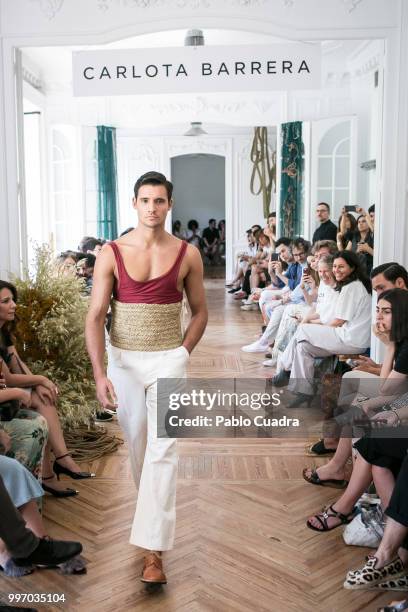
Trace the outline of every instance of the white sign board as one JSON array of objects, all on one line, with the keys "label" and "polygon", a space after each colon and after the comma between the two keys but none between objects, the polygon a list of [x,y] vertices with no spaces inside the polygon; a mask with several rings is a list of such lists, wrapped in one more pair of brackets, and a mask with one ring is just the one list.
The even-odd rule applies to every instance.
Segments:
[{"label": "white sign board", "polygon": [[289,43],[257,46],[215,46],[83,51],[73,53],[73,87],[75,96],[100,96],[179,93],[198,93],[205,92],[319,89],[321,85],[321,52],[319,44],[301,44]]}]

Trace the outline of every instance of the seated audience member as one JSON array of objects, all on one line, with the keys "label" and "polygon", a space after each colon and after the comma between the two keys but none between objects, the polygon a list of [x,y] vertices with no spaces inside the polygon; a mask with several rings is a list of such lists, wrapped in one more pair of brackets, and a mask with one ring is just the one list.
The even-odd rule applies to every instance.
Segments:
[{"label": "seated audience member", "polygon": [[219,254],[221,257],[225,256],[225,220],[220,220],[218,224],[219,238]]},{"label": "seated audience member", "polygon": [[79,260],[77,264],[77,273],[79,277],[84,279],[85,283],[84,292],[85,295],[90,295],[92,291],[93,281],[93,276],[96,259],[95,255],[91,254],[87,254],[87,255]]},{"label": "seated audience member", "polygon": [[[355,392],[360,391],[364,396],[372,383],[372,376],[376,377],[380,376],[382,365],[374,362],[369,356],[362,355],[353,358],[355,366],[350,372],[346,372],[342,377],[342,381],[349,389],[354,384]],[[373,291],[378,295],[384,291],[396,288],[408,289],[408,274],[405,268],[394,262],[379,265],[371,271],[371,282]],[[327,435],[309,448],[309,452],[319,455],[325,455],[335,452],[338,440]],[[347,458],[350,454],[350,444],[347,447]],[[338,466],[339,461],[336,456],[334,465]],[[339,456],[343,457],[344,453],[339,448]],[[330,472],[331,467],[328,463],[328,469]],[[344,390],[340,395],[345,396]],[[318,468],[319,474],[322,468]],[[364,383],[368,380],[368,384]]]},{"label": "seated audience member", "polygon": [[[265,312],[269,319],[266,329],[261,338],[252,344],[241,347],[244,352],[264,352],[268,347],[270,342],[274,340],[277,331],[285,309],[289,303],[304,302],[303,291],[300,286],[304,271],[307,266],[307,257],[310,244],[302,238],[298,238],[293,242],[292,253],[295,262],[289,266],[285,276],[289,287],[293,287],[293,291],[288,291],[280,295],[279,299],[275,299],[269,304],[264,302]],[[277,268],[281,271],[281,265]]]},{"label": "seated audience member", "polygon": [[[0,281],[0,356],[4,359],[3,366],[3,373],[8,387],[31,390],[31,397],[23,402],[43,416],[47,422],[49,434],[44,459],[43,489],[58,497],[76,495],[77,491],[73,489],[66,489],[58,483],[57,476],[62,473],[76,479],[88,478],[95,475],[88,472],[81,472],[80,468],[68,453],[56,408],[58,389],[54,383],[46,377],[41,375],[33,375],[20,357],[13,343],[12,326],[15,316],[17,297],[17,292],[15,286],[5,281]],[[52,465],[50,454],[51,449],[56,459]]]},{"label": "seated audience member", "polygon": [[[27,528],[38,538],[48,538],[48,534],[46,530],[40,513],[38,508],[37,501],[43,496],[43,491],[40,484],[26,468],[14,459],[2,456],[0,452],[0,476],[9,495],[13,504],[19,511],[26,524]],[[0,538],[0,566],[6,576],[19,577],[30,573],[34,570],[34,566],[28,567],[19,567],[13,560],[10,553],[7,549],[6,545]],[[84,573],[85,567],[84,562],[78,558],[76,565],[72,567],[72,573]],[[10,441],[5,433],[0,434],[5,448],[10,445]]]},{"label": "seated audience member", "polygon": [[[343,524],[349,523],[355,515],[355,504],[373,481],[379,495],[383,509],[388,507],[398,473],[407,454],[408,446],[408,438],[396,436],[392,428],[384,428],[381,432],[382,438],[377,437],[378,431],[373,435],[366,435],[355,443],[357,454],[350,480],[345,490],[338,500],[329,505],[320,512],[307,520],[307,526],[316,531],[329,531]],[[365,567],[375,569],[376,563],[368,563]],[[348,584],[350,589],[356,583],[351,580]],[[404,566],[400,561],[401,574]],[[404,557],[408,561],[408,550]],[[385,574],[381,583],[388,578]],[[406,437],[408,430],[404,428]],[[358,578],[357,582],[362,583]]]},{"label": "seated audience member", "polygon": [[73,542],[53,540],[50,538],[39,538],[31,531],[26,527],[25,522],[13,503],[11,498],[4,484],[2,477],[0,475],[0,538],[4,541],[5,545],[13,560],[14,564],[20,567],[27,567],[32,565],[53,566],[66,562],[80,554],[82,550],[82,545],[78,542]]},{"label": "seated audience member", "polygon": [[374,240],[374,234],[370,229],[367,220],[367,214],[361,214],[357,219],[358,229],[355,233],[351,241],[351,248],[353,251],[358,253],[366,268],[368,274],[370,274],[373,266]]},{"label": "seated audience member", "polygon": [[173,235],[182,240],[186,240],[186,233],[184,229],[182,227],[181,221],[179,220],[175,220],[177,221],[173,222],[172,231]]},{"label": "seated audience member", "polygon": [[195,246],[200,250],[201,245],[201,241],[202,241],[198,222],[195,220],[190,220],[187,225],[187,231],[186,238],[187,242]]},{"label": "seated audience member", "polygon": [[[254,255],[246,258],[247,262],[247,266],[242,279],[241,288],[234,296],[234,300],[240,300],[247,299],[251,291],[251,280],[250,282],[253,266],[253,265],[258,264],[259,261],[266,257],[261,242],[262,238],[264,235],[262,229],[257,229],[255,230],[251,229],[254,241],[255,241],[254,248],[256,248]],[[265,244],[265,241],[262,242]]]},{"label": "seated audience member", "polygon": [[101,250],[103,245],[103,241],[97,238],[85,236],[81,241],[78,247],[79,251],[84,254],[91,254],[97,257]]},{"label": "seated audience member", "polygon": [[[320,281],[317,285],[310,274],[306,274],[302,277],[301,288],[304,293],[305,303],[300,303],[289,305],[285,310],[276,335],[271,356],[263,362],[263,366],[270,367],[276,366],[279,356],[285,349],[294,335],[300,323],[327,324],[333,319],[338,294],[335,290],[336,282],[332,271],[333,265],[333,255],[322,255],[318,261],[315,257],[312,263],[312,269],[317,263],[317,268]],[[317,292],[316,300],[310,306],[309,298],[314,292],[316,288]]]},{"label": "seated audience member", "polygon": [[313,398],[314,358],[340,354],[353,354],[364,353],[370,344],[371,294],[371,284],[363,269],[360,261],[357,255],[349,251],[341,251],[334,257],[333,272],[336,279],[336,289],[339,293],[336,305],[336,313],[332,321],[326,325],[317,325],[307,324],[301,325],[278,362],[279,372],[271,379],[272,385],[281,386],[287,384],[291,378],[289,388],[299,394],[291,407],[295,407]]},{"label": "seated audience member", "polygon": [[247,237],[247,246],[245,250],[238,252],[234,279],[225,286],[233,288],[228,291],[230,293],[235,293],[241,290],[241,286],[243,282],[245,274],[248,268],[250,260],[254,258],[258,249],[254,235],[251,229],[246,231]]},{"label": "seated audience member", "polygon": [[314,242],[312,251],[318,262],[320,258],[324,255],[335,255],[339,250],[335,241],[329,240],[322,240],[315,243]]},{"label": "seated audience member", "polygon": [[[408,478],[408,458],[403,446],[397,439],[397,449],[393,446],[391,441],[387,440],[387,452],[393,454],[386,456],[388,465],[396,452],[402,446],[403,460],[389,502],[384,498],[386,520],[384,533],[381,541],[376,551],[368,557],[367,561],[361,569],[348,572],[344,586],[348,588],[355,588],[359,585],[370,587],[380,584],[383,589],[400,590],[407,590],[408,582],[408,492],[407,488]],[[377,451],[384,452],[381,447],[383,440],[368,441],[364,444],[365,448],[361,451],[363,456],[370,453],[370,459],[373,463],[373,470],[382,470],[381,466],[377,467],[381,456]],[[387,473],[392,485],[393,475]]]},{"label": "seated audience member", "polygon": [[63,252],[57,257],[56,262],[57,269],[59,274],[66,276],[76,276],[76,266],[78,262],[78,253],[69,250],[64,252]]},{"label": "seated audience member", "polygon": [[368,274],[370,274],[373,264],[374,240],[373,227],[370,215],[362,207],[357,207],[357,211],[359,215],[356,222],[357,226],[352,228],[347,229],[347,221],[352,215],[343,209],[340,226],[340,231],[338,235],[338,246],[343,245],[342,249],[352,250],[358,253],[362,260],[366,268]]},{"label": "seated audience member", "polygon": [[6,451],[8,456],[16,459],[30,471],[36,478],[41,478],[43,457],[48,437],[48,429],[46,419],[34,411],[20,407],[31,403],[31,397],[28,392],[18,388],[6,388],[4,375],[0,372],[0,435],[2,431],[11,438],[10,448]]},{"label": "seated audience member", "polygon": [[375,204],[374,204],[369,207],[367,213],[368,211],[369,220],[367,219],[369,226],[371,231],[374,232],[375,220]]},{"label": "seated audience member", "polygon": [[216,263],[218,259],[219,239],[219,231],[216,227],[216,220],[210,218],[208,227],[204,229],[202,236],[203,246],[203,253],[207,256],[211,263]]},{"label": "seated audience member", "polygon": [[316,212],[317,219],[320,224],[314,232],[312,240],[313,244],[321,240],[329,240],[336,241],[337,235],[337,228],[335,224],[330,220],[330,206],[326,203],[322,202],[317,205]]},{"label": "seated audience member", "polygon": [[345,250],[350,242],[351,242],[357,229],[357,221],[353,214],[345,212],[345,208],[343,208],[342,213],[339,219],[338,225],[337,242],[337,246],[339,251]]},{"label": "seated audience member", "polygon": [[[376,323],[373,329],[374,333],[385,346],[386,350],[384,362],[379,375],[360,372],[358,378],[352,378],[347,374],[343,375],[342,386],[340,392],[339,405],[352,406],[357,402],[362,411],[370,417],[373,413],[375,418],[375,410],[387,403],[401,392],[402,386],[408,382],[408,325],[406,315],[408,304],[408,291],[401,289],[392,289],[379,294],[376,312]],[[350,436],[344,436],[340,438],[334,457],[325,465],[314,470],[308,469],[303,472],[304,479],[313,484],[323,484],[327,483],[332,486],[344,481],[346,464],[352,452]],[[355,398],[359,392],[365,400],[360,402]],[[386,412],[380,412],[381,418],[386,418]],[[324,442],[328,444],[325,438]]]},{"label": "seated audience member", "polygon": [[[242,289],[247,293],[249,289],[254,298],[257,295],[252,293],[255,289],[264,288],[266,284],[270,281],[270,276],[268,272],[269,262],[271,253],[270,240],[262,229],[258,234],[258,249],[251,261],[249,278],[245,284],[244,282]],[[244,301],[244,306],[240,307],[245,310],[252,309],[247,306],[252,307],[253,302],[250,295],[248,300]],[[255,303],[253,307],[257,308]]]},{"label": "seated audience member", "polygon": [[[272,256],[268,267],[268,271],[270,278],[270,284],[265,289],[260,290],[259,305],[265,325],[268,323],[269,318],[266,309],[266,304],[269,304],[269,307],[278,306],[282,295],[290,290],[289,282],[285,274],[289,272],[290,266],[295,263],[292,251],[292,244],[289,238],[283,237],[276,242],[275,252],[278,259],[273,261]],[[275,300],[277,304],[273,304]]]},{"label": "seated audience member", "polygon": [[269,238],[271,243],[271,247],[274,248],[276,240],[276,212],[273,212],[268,215],[267,220],[267,224],[265,228],[264,227],[264,232]]}]

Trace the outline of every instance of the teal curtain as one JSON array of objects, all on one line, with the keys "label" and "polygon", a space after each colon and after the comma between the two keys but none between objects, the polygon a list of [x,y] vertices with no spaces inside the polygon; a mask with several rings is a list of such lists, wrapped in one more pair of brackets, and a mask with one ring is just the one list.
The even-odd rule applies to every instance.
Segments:
[{"label": "teal curtain", "polygon": [[290,237],[298,236],[303,234],[303,162],[304,146],[302,140],[302,122],[289,122],[281,125],[281,176],[280,199],[280,235]]},{"label": "teal curtain", "polygon": [[117,169],[116,146],[116,128],[104,126],[97,126],[97,149],[98,171],[98,202],[97,219],[98,237],[110,240],[118,238],[117,217]]}]

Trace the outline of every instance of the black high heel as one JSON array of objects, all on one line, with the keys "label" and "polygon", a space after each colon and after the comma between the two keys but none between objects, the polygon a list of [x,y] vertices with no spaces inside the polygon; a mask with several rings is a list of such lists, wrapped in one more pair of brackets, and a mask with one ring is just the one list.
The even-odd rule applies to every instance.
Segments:
[{"label": "black high heel", "polygon": [[78,495],[79,491],[69,488],[62,490],[52,489],[54,488],[50,487],[43,482],[45,480],[50,480],[54,478],[54,476],[48,476],[50,477],[42,478],[42,486],[42,487],[44,491],[49,493],[56,497],[62,498],[65,497],[69,497],[73,496]]},{"label": "black high heel", "polygon": [[60,479],[60,474],[64,474],[67,475],[73,479],[84,479],[96,477],[94,473],[86,472],[76,472],[72,471],[58,463],[58,459],[61,459],[65,457],[70,456],[70,453],[67,453],[61,456],[56,457],[53,465],[53,470],[56,475],[58,480]]},{"label": "black high heel", "polygon": [[294,399],[287,405],[287,408],[291,409],[293,408],[297,408],[306,403],[309,408],[311,404],[313,399],[313,396],[307,395],[302,393],[298,393]]}]

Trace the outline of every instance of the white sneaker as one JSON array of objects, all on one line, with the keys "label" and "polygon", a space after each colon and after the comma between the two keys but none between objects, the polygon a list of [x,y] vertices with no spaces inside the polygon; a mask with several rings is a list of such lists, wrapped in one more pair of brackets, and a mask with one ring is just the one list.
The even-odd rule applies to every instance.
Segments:
[{"label": "white sneaker", "polygon": [[263,353],[264,352],[269,348],[268,344],[261,343],[260,341],[257,341],[253,343],[242,347],[241,350],[245,352]]},{"label": "white sneaker", "polygon": [[245,304],[240,307],[240,308],[245,311],[257,310],[259,308],[253,304]]},{"label": "white sneaker", "polygon": [[272,359],[267,359],[262,362],[262,365],[266,367],[273,367],[277,365],[277,359],[275,358],[270,358]]}]

